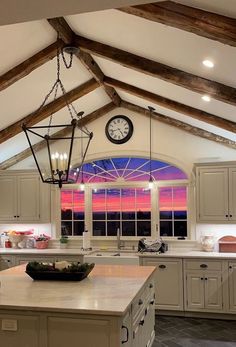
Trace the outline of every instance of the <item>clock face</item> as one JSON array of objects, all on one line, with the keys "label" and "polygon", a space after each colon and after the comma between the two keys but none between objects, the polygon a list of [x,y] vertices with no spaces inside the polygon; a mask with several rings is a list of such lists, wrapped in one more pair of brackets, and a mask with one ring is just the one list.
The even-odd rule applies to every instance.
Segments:
[{"label": "clock face", "polygon": [[106,135],[109,140],[113,143],[118,144],[122,144],[128,141],[131,137],[133,133],[133,125],[130,119],[127,117],[123,115],[118,115],[113,117],[107,122],[105,130]]}]

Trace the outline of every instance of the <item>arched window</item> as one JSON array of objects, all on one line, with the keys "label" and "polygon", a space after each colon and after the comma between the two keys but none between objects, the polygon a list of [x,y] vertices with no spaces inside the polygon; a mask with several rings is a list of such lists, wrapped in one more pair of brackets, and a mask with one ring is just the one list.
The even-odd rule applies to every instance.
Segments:
[{"label": "arched window", "polygon": [[[79,179],[78,184],[70,188],[63,188],[61,192],[61,220],[62,234],[74,236],[81,236],[86,224],[94,237],[111,237],[116,236],[118,227],[123,237],[155,237],[157,229],[159,236],[174,237],[187,237],[187,175],[177,167],[161,161],[151,160],[151,174],[155,184],[152,190],[148,189],[148,183],[150,176],[150,160],[143,158],[109,158],[84,164]],[[82,179],[85,184],[85,191],[79,189]]]}]

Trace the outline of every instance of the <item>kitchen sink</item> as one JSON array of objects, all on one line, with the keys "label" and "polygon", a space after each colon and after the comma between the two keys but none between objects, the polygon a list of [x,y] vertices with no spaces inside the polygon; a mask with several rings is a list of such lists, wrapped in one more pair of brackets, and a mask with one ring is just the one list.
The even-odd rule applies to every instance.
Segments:
[{"label": "kitchen sink", "polygon": [[124,264],[131,265],[139,265],[139,259],[138,255],[134,252],[129,252],[121,250],[118,250],[114,251],[105,251],[107,252],[101,251],[96,251],[89,255],[85,255],[84,258],[84,262],[86,262],[98,264],[107,264],[111,265],[115,264],[120,265],[126,265]]}]

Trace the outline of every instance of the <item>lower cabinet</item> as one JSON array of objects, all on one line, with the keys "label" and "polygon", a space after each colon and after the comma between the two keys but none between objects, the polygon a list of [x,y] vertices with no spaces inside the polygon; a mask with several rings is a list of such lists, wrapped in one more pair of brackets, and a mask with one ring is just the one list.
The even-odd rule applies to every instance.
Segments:
[{"label": "lower cabinet", "polygon": [[206,272],[195,270],[197,271],[187,272],[186,275],[186,310],[197,310],[222,311],[223,307],[222,277],[221,273]]},{"label": "lower cabinet", "polygon": [[1,257],[0,255],[0,271],[5,270],[11,267],[15,266],[15,260],[14,256],[8,255],[10,256],[6,255],[2,255]]},{"label": "lower cabinet", "polygon": [[229,311],[235,313],[236,311],[236,262],[229,262],[228,269],[228,274],[229,292]]},{"label": "lower cabinet", "polygon": [[155,305],[157,309],[164,310],[172,310],[183,311],[183,280],[182,259],[178,259],[170,258],[169,259],[163,258],[143,258],[142,265],[151,266],[156,266],[157,268],[155,279]]},{"label": "lower cabinet", "polygon": [[222,269],[222,262],[218,260],[214,260],[202,259],[201,260],[195,259],[189,260],[184,260],[185,277],[185,302],[187,311],[201,311],[203,310],[207,312],[223,311],[223,292]]},{"label": "lower cabinet", "polygon": [[40,347],[40,343],[39,339],[40,335],[40,320],[39,316],[25,315],[13,314],[15,315],[5,314],[0,312],[0,345],[4,347],[6,346],[13,347],[17,347],[21,346],[28,347]]}]

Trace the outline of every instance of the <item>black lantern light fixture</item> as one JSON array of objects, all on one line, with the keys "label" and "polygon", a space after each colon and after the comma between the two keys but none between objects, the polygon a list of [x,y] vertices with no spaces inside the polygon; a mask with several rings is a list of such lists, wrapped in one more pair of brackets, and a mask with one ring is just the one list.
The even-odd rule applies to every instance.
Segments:
[{"label": "black lantern light fixture", "polygon": [[152,127],[151,129],[152,122],[151,124],[153,112],[155,111],[155,108],[148,106],[149,112],[149,141],[150,139],[149,148],[149,181],[148,185],[149,189],[152,189],[153,187],[152,167]]},{"label": "black lantern light fixture", "polygon": [[[69,48],[69,51],[66,47],[64,51],[58,48],[57,53],[57,79],[44,99],[37,112],[43,108],[51,95],[55,101],[59,93],[63,96],[67,110],[71,120],[69,124],[54,124],[54,113],[50,114],[49,125],[35,126],[29,127],[25,125],[22,126],[26,136],[42,181],[45,183],[57,185],[61,188],[63,184],[67,184],[76,183],[79,177],[93,134],[83,125],[84,119],[82,120],[84,112],[77,112],[74,106],[66,98],[66,91],[63,85],[60,77],[61,63],[61,57],[66,68],[69,69],[72,65],[72,59],[76,49]],[[63,52],[69,53],[71,58],[68,65]],[[72,157],[76,161],[76,169],[73,169],[72,162]],[[39,149],[46,148],[47,152],[46,157]]]}]

